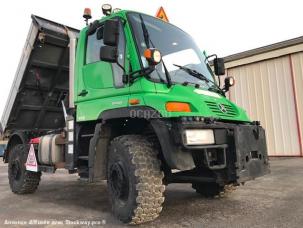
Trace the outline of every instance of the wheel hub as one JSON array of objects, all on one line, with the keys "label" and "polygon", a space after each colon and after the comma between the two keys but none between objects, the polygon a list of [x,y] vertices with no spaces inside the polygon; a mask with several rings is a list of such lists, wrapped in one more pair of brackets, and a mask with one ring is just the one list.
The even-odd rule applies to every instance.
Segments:
[{"label": "wheel hub", "polygon": [[117,162],[113,164],[112,164],[110,168],[110,174],[109,176],[111,188],[115,197],[123,201],[127,200],[128,196],[129,187],[128,184],[128,179],[126,175],[125,174],[122,163],[121,162]]}]

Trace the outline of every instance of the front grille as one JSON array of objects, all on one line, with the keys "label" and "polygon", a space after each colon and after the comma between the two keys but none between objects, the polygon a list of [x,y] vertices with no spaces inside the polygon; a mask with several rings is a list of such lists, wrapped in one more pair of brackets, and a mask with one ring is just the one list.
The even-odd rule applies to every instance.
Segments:
[{"label": "front grille", "polygon": [[227,104],[223,104],[226,110],[226,112],[222,112],[219,107],[219,104],[215,102],[205,101],[205,102],[210,110],[215,114],[219,116],[226,117],[233,117],[237,115],[238,114],[236,109],[232,106]]}]

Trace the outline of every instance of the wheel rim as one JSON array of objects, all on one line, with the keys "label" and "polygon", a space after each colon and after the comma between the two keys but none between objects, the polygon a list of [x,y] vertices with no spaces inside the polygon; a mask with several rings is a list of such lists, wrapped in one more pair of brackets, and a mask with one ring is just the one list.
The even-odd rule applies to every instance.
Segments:
[{"label": "wheel rim", "polygon": [[11,170],[11,175],[14,180],[19,180],[21,176],[21,168],[20,163],[19,161],[15,161],[12,163]]},{"label": "wheel rim", "polygon": [[113,164],[112,164],[110,168],[110,177],[109,175],[111,190],[112,188],[112,192],[115,198],[122,202],[123,202],[127,201],[128,197],[129,189],[129,185],[127,176],[124,174],[126,174],[124,171],[123,165],[121,162],[117,162]]}]

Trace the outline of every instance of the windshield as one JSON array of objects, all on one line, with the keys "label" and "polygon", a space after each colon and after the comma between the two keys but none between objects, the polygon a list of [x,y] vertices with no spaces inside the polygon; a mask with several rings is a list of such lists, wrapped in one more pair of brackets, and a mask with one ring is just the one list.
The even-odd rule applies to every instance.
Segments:
[{"label": "windshield", "polygon": [[[206,63],[206,58],[204,54],[202,54],[198,47],[189,35],[177,27],[153,17],[141,14],[143,20],[149,35],[149,44],[146,44],[144,37],[144,32],[142,28],[141,18],[139,13],[129,13],[128,15],[135,37],[138,49],[140,54],[143,67],[148,67],[148,63],[143,54],[145,49],[150,45],[151,48],[157,48],[161,53],[163,60],[170,75],[172,83],[181,83],[198,84],[202,88],[209,89],[212,85],[212,84],[197,78],[180,69],[173,64],[184,66],[197,71],[201,73],[211,81],[214,81],[212,73],[209,67]],[[158,81],[162,81],[166,82],[165,71],[162,63],[156,66],[156,70],[150,74],[151,79]]]}]

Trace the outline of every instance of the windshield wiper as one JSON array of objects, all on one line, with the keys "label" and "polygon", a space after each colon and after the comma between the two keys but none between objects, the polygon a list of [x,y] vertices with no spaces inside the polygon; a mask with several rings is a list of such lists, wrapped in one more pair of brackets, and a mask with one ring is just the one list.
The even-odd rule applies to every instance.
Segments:
[{"label": "windshield wiper", "polygon": [[[145,43],[146,43],[146,47],[149,48],[150,48],[150,43],[152,44],[155,49],[155,47],[154,45],[150,38],[149,33],[144,22],[143,18],[141,14],[139,14],[142,29]],[[167,83],[167,86],[170,87],[172,86],[171,77],[163,60],[162,58],[161,61],[163,65],[166,79]],[[161,81],[161,78],[160,79]]]},{"label": "windshield wiper", "polygon": [[214,90],[218,92],[222,95],[225,96],[225,94],[223,90],[214,82],[210,80],[205,76],[201,73],[193,69],[175,64],[172,64],[175,66],[184,71],[190,75],[198,79],[206,81],[208,83],[214,84],[212,85],[215,87],[209,87],[208,91],[209,90]]},{"label": "windshield wiper", "polygon": [[150,44],[149,41],[150,43],[150,38],[149,33],[144,22],[143,18],[141,14],[139,14],[140,19],[141,23],[142,30],[143,32],[144,40],[146,44],[146,47],[149,48],[150,48]]}]

